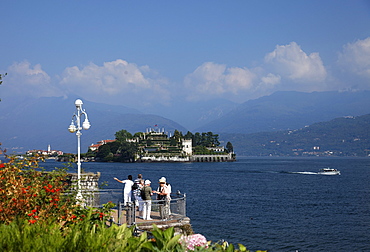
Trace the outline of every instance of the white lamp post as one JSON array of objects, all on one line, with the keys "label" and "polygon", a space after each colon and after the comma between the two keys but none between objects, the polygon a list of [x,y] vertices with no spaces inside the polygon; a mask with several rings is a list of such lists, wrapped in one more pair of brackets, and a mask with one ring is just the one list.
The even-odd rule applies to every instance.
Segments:
[{"label": "white lamp post", "polygon": [[[83,134],[79,131],[83,129],[88,130],[91,126],[89,120],[88,122],[88,118],[87,114],[83,108],[82,110],[82,104],[83,104],[82,100],[78,99],[75,102],[75,104],[77,111],[72,117],[72,121],[69,127],[68,128],[69,132],[73,133],[76,132],[78,146],[77,147],[78,156],[77,165],[77,180],[78,178],[77,185],[77,199],[80,203],[82,201],[81,184],[80,185],[81,175],[81,170],[80,149],[80,136]],[[81,122],[81,116],[84,115],[85,119],[83,123],[82,122],[82,127],[80,126]],[[75,119],[76,124],[75,126],[74,120]]]}]

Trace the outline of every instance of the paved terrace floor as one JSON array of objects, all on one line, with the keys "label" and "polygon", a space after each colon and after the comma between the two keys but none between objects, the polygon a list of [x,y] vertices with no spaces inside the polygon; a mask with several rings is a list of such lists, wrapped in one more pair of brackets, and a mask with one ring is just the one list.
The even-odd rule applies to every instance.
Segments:
[{"label": "paved terrace floor", "polygon": [[159,228],[178,227],[183,227],[187,225],[191,226],[190,225],[190,220],[188,217],[175,214],[171,214],[169,219],[165,220],[162,220],[158,211],[151,211],[151,216],[152,220],[143,220],[139,215],[139,211],[135,211],[136,217],[134,223],[128,223],[127,222],[127,212],[126,210],[122,210],[120,220],[118,220],[118,211],[117,209],[113,209],[112,216],[114,220],[115,223],[123,224],[126,223],[129,225],[134,224],[135,224],[140,228],[145,230],[149,230],[151,229],[153,224],[157,225]]}]

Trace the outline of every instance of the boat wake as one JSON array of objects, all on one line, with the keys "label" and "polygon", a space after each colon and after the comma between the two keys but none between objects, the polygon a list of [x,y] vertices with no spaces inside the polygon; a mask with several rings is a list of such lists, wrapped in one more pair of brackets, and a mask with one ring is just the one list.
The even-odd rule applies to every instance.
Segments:
[{"label": "boat wake", "polygon": [[289,173],[298,174],[313,175],[318,175],[318,173],[316,172],[308,172],[304,171],[302,172],[291,172]]}]

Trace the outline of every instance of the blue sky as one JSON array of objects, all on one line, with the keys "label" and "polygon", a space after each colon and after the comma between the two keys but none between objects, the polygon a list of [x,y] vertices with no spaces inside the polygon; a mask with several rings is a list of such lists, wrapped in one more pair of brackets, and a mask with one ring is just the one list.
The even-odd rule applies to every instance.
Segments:
[{"label": "blue sky", "polygon": [[275,1],[86,1],[18,1],[4,0],[1,4],[2,9],[0,22],[1,32],[0,46],[1,50],[0,71],[8,74],[0,88],[0,96],[4,102],[10,96],[20,97],[26,95],[36,97],[77,95],[91,101],[135,107],[141,109],[158,103],[169,107],[180,101],[191,102],[224,99],[240,103],[282,90],[294,90],[307,92],[333,90],[370,90],[370,1],[351,0]]}]

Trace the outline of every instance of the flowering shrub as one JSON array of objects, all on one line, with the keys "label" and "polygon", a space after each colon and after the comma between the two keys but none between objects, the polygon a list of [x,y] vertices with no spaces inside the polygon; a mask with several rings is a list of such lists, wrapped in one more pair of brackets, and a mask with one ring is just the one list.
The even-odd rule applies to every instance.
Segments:
[{"label": "flowering shrub", "polygon": [[28,220],[31,225],[39,221],[53,221],[60,222],[68,220],[72,218],[72,213],[76,207],[72,196],[65,194],[66,190],[66,171],[62,170],[56,170],[48,173],[35,170],[38,166],[38,157],[27,159],[16,159],[12,156],[7,164],[5,162],[4,167],[0,168],[0,223],[9,223],[19,218]]},{"label": "flowering shrub", "polygon": [[65,225],[69,225],[83,221],[88,219],[91,225],[92,224],[103,224],[107,223],[110,219],[112,210],[111,209],[116,206],[111,201],[107,203],[102,205],[102,208],[94,208],[90,207],[84,208],[75,208],[69,219],[65,224]]},{"label": "flowering shrub", "polygon": [[179,241],[179,243],[183,245],[187,250],[188,252],[189,250],[193,251],[198,247],[208,248],[208,244],[209,245],[206,239],[203,235],[199,234],[194,234],[192,235],[186,236],[182,236]]}]

